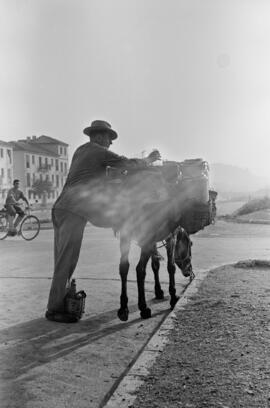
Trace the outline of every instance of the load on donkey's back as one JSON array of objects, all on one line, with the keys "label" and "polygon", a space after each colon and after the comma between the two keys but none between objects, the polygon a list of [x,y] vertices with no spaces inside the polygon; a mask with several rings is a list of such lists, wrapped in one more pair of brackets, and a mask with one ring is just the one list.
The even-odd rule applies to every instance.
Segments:
[{"label": "load on donkey's back", "polygon": [[[129,195],[132,196],[132,200],[139,200],[141,205],[173,198],[180,191],[187,203],[183,212],[182,222],[181,226],[185,229],[188,234],[193,234],[201,230],[206,226],[214,223],[216,215],[216,202],[217,192],[209,188],[209,166],[208,162],[200,158],[195,159],[188,159],[181,162],[166,160],[158,160],[159,164],[155,166],[155,162],[146,169],[142,170],[121,170],[108,166],[106,170],[106,174],[108,182],[114,184],[114,195],[115,189],[119,188],[119,202],[123,199],[121,192],[129,187]],[[134,173],[138,173],[138,178],[133,181],[134,186],[131,190],[130,180]]]}]

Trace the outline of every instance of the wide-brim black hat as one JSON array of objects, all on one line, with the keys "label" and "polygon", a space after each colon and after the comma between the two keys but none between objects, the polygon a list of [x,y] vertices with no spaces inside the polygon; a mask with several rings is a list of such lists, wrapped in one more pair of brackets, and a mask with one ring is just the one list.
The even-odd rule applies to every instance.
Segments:
[{"label": "wide-brim black hat", "polygon": [[116,132],[112,129],[110,124],[108,122],[101,120],[96,120],[92,122],[90,126],[85,128],[83,131],[83,133],[91,137],[92,134],[97,132],[100,131],[106,131],[110,133],[111,139],[116,139],[118,136]]}]

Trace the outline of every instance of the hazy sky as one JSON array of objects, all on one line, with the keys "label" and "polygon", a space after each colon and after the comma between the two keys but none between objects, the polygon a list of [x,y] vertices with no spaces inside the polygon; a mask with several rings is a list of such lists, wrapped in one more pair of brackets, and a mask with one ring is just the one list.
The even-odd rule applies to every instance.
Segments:
[{"label": "hazy sky", "polygon": [[116,152],[130,156],[140,155],[143,150],[149,151],[153,148],[160,148],[163,158],[179,160],[201,157],[211,162],[221,162],[249,168],[258,174],[270,173],[270,0],[0,0],[0,139],[5,141],[14,140],[28,136],[45,134],[70,143],[70,154],[77,146],[89,140],[81,131],[94,119],[107,119],[120,136],[111,148]]}]

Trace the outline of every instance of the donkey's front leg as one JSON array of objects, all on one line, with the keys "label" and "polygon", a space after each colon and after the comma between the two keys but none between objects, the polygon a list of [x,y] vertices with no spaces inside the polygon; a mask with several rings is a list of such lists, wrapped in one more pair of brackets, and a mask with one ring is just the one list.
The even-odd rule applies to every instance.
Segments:
[{"label": "donkey's front leg", "polygon": [[172,310],[179,299],[179,296],[176,296],[175,281],[175,271],[176,269],[174,257],[175,253],[176,236],[174,235],[172,236],[166,240],[167,260],[167,268],[169,276],[169,291],[171,298],[170,302],[171,308]]},{"label": "donkey's front leg", "polygon": [[157,260],[157,257],[152,255],[151,258],[151,264],[154,275],[155,285],[154,290],[155,288],[155,295],[156,299],[164,299],[164,293],[161,287],[159,277],[160,262],[158,258]]},{"label": "donkey's front leg", "polygon": [[121,289],[120,304],[120,308],[118,311],[118,316],[121,321],[126,321],[128,320],[129,312],[128,308],[127,285],[127,278],[129,267],[129,262],[128,258],[130,247],[131,242],[129,238],[125,236],[120,235],[120,250],[121,256],[120,260],[119,271],[121,279]]},{"label": "donkey's front leg", "polygon": [[145,296],[145,288],[144,284],[145,284],[146,269],[147,263],[151,255],[152,249],[151,247],[151,250],[142,249],[140,259],[138,264],[136,268],[137,277],[138,297],[138,305],[140,312],[141,318],[146,319],[151,317],[151,309],[147,307]]}]

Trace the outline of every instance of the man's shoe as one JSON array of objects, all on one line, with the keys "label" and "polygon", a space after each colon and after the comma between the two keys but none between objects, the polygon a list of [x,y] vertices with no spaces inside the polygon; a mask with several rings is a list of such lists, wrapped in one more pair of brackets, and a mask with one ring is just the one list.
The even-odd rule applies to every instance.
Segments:
[{"label": "man's shoe", "polygon": [[78,322],[79,319],[75,315],[67,313],[55,312],[46,311],[45,315],[46,319],[51,321],[63,323],[74,323]]}]

